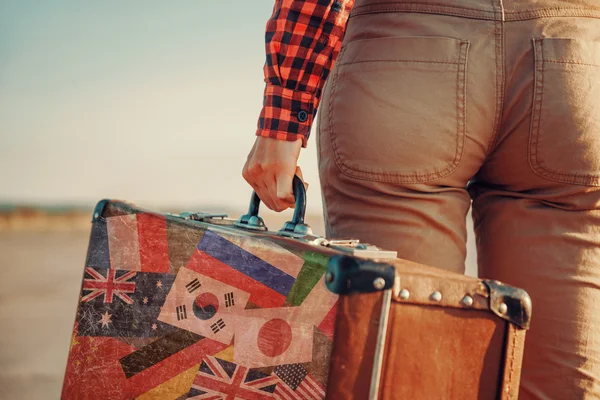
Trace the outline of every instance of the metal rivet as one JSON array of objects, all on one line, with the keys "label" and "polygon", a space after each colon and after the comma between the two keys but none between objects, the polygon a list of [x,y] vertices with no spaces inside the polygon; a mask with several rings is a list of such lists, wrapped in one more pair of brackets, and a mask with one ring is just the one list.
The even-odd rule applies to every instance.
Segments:
[{"label": "metal rivet", "polygon": [[380,277],[377,277],[373,282],[373,286],[377,289],[379,290],[384,288],[386,283],[384,279]]},{"label": "metal rivet", "polygon": [[467,295],[465,295],[461,301],[461,304],[465,306],[469,307],[473,305],[473,299],[471,296]]},{"label": "metal rivet", "polygon": [[334,277],[332,273],[331,272],[327,272],[325,278],[327,283],[331,283],[334,279]]},{"label": "metal rivet", "polygon": [[431,300],[438,302],[442,300],[442,295],[439,291],[435,291],[430,295]]},{"label": "metal rivet", "polygon": [[399,294],[400,299],[405,300],[407,300],[410,296],[410,292],[406,289],[402,289]]},{"label": "metal rivet", "polygon": [[501,303],[499,306],[498,310],[501,314],[505,314],[508,310],[508,308],[506,304],[505,303]]}]

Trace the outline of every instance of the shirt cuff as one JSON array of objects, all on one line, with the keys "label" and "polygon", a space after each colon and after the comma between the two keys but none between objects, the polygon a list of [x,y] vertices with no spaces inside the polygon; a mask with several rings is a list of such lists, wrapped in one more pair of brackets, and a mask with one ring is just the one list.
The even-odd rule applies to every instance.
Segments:
[{"label": "shirt cuff", "polygon": [[316,103],[318,100],[314,94],[305,92],[297,91],[279,86],[267,84],[264,94],[263,106],[258,123],[257,136],[268,137],[280,140],[293,141],[300,139],[302,140],[302,146],[306,147],[316,108]]}]

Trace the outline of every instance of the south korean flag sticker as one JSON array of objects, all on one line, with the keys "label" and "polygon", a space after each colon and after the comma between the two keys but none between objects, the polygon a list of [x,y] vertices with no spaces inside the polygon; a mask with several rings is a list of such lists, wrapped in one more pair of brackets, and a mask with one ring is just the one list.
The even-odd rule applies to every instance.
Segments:
[{"label": "south korean flag sticker", "polygon": [[251,294],[186,268],[181,268],[178,273],[159,315],[158,320],[225,344],[231,343],[235,329],[236,315],[243,311]]}]

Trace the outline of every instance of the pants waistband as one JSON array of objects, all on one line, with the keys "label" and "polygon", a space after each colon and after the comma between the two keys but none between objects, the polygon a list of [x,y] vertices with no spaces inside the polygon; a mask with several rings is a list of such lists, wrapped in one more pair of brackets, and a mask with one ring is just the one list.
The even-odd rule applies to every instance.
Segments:
[{"label": "pants waistband", "polygon": [[549,17],[583,17],[600,18],[600,1],[596,0],[356,0],[350,17],[366,14],[382,12],[410,12],[444,14],[470,18],[504,21],[524,20]]}]

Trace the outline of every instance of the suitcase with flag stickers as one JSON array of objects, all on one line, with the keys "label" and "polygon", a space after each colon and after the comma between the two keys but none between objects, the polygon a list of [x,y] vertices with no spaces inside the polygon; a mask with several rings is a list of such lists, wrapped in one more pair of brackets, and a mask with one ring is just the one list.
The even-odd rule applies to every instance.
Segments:
[{"label": "suitcase with flag stickers", "polygon": [[304,221],[305,193],[303,183],[297,177],[294,181],[296,204],[293,218],[278,232],[268,231],[258,214],[259,198],[253,193],[249,212],[236,221],[221,215],[193,213],[161,215],[118,201],[101,201],[94,211],[91,234],[62,393],[62,400],[109,399],[324,399],[325,395],[338,296],[326,288],[324,277],[328,262],[333,256],[341,254],[386,257],[396,255],[352,241],[329,241],[313,235]]},{"label": "suitcase with flag stickers", "polygon": [[[121,399],[276,399],[281,400],[336,399],[389,399],[478,398],[489,398],[490,382],[500,380],[513,390],[518,381],[523,334],[529,319],[526,294],[495,282],[486,282],[395,259],[396,254],[351,240],[331,240],[313,235],[304,220],[306,194],[300,178],[293,179],[296,202],[293,218],[278,232],[268,231],[258,213],[260,199],[253,193],[248,213],[235,221],[223,215],[194,213],[160,215],[119,201],[100,201],[94,211],[89,245],[62,393],[62,400]],[[443,390],[434,393],[423,388],[438,386]],[[471,385],[461,392],[456,390],[461,385]]]}]

